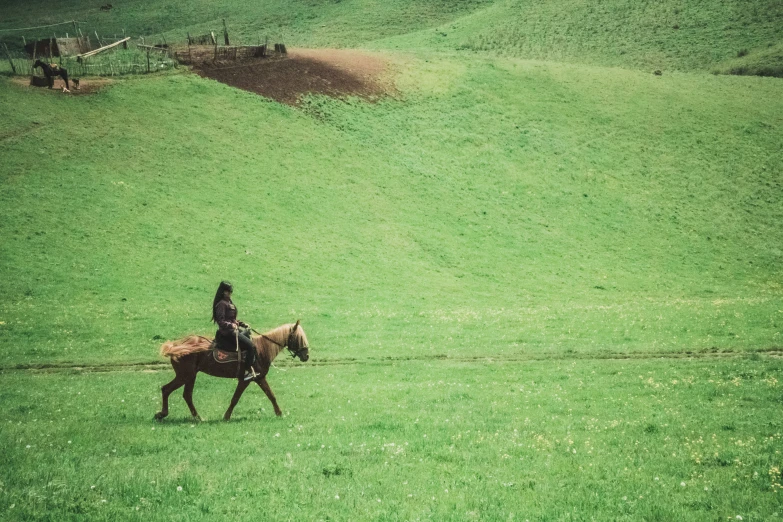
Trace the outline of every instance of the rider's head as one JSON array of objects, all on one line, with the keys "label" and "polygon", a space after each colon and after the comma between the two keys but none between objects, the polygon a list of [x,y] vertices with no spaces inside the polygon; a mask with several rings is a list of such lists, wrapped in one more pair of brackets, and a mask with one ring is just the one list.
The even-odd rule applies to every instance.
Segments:
[{"label": "rider's head", "polygon": [[226,281],[222,281],[219,286],[216,292],[215,296],[213,300],[213,307],[212,318],[214,322],[217,322],[215,316],[215,307],[219,301],[230,297],[231,293],[233,292],[233,288],[230,282]]}]

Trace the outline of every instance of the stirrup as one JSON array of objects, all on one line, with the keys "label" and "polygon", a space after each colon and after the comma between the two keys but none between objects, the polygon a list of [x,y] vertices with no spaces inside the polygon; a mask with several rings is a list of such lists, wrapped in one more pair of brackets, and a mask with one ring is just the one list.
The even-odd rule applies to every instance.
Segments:
[{"label": "stirrup", "polygon": [[252,380],[258,377],[259,374],[254,371],[252,368],[246,372],[243,378],[244,381]]}]

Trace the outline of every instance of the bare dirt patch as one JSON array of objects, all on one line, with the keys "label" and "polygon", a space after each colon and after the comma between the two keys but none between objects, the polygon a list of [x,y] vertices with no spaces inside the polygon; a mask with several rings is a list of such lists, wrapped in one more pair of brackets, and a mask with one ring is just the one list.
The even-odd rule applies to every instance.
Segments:
[{"label": "bare dirt patch", "polygon": [[73,79],[70,79],[70,86],[71,88],[69,93],[62,93],[66,83],[60,78],[55,79],[53,89],[50,90],[46,87],[36,87],[31,85],[29,77],[15,77],[11,80],[13,84],[32,89],[37,89],[50,92],[54,94],[72,95],[76,96],[94,94],[107,85],[111,83],[111,80],[103,78],[80,78],[80,88],[76,89]]},{"label": "bare dirt patch", "polygon": [[350,96],[355,96],[370,100],[374,100],[394,92],[387,61],[378,55],[349,50],[323,49],[297,49],[288,51],[287,55],[251,59],[238,63],[218,63],[202,62],[194,65],[194,69],[199,75],[291,105],[296,105],[304,94],[320,94],[338,98]]}]

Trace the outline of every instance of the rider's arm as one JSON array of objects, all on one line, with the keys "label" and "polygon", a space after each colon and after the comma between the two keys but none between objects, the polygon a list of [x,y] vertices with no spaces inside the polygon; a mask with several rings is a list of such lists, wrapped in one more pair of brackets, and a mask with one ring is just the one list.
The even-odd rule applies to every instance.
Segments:
[{"label": "rider's arm", "polygon": [[226,316],[226,312],[228,304],[224,301],[220,301],[216,306],[215,313],[215,317],[219,326],[220,331],[224,333],[233,333],[236,325],[233,321],[229,321]]}]

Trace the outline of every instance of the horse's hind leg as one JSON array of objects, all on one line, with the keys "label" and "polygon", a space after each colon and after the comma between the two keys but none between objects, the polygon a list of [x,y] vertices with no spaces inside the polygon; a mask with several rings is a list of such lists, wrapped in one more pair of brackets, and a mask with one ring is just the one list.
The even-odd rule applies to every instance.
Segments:
[{"label": "horse's hind leg", "polygon": [[184,399],[188,406],[193,417],[200,420],[200,417],[197,412],[194,406],[192,399],[192,395],[194,387],[196,376],[194,375],[191,379],[185,382],[185,387],[183,395]]},{"label": "horse's hind leg", "polygon": [[232,414],[234,408],[237,404],[243,393],[248,386],[250,381],[239,380],[237,387],[231,401],[230,405],[228,409],[224,415],[224,420],[229,421]]},{"label": "horse's hind leg", "polygon": [[168,415],[168,399],[170,394],[177,389],[186,384],[184,379],[177,375],[173,380],[162,387],[162,408],[160,412],[156,413],[154,417],[156,420],[160,420],[164,418]]}]

